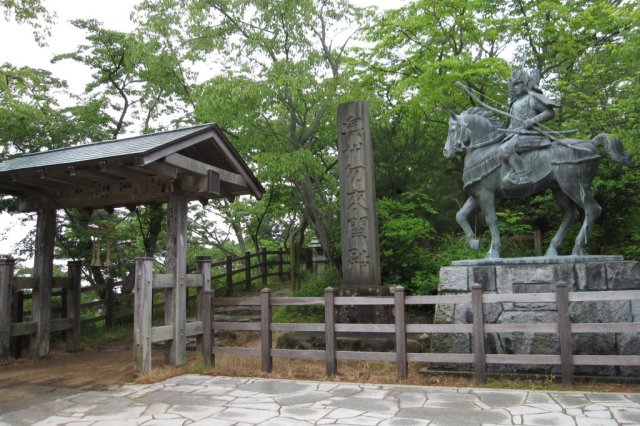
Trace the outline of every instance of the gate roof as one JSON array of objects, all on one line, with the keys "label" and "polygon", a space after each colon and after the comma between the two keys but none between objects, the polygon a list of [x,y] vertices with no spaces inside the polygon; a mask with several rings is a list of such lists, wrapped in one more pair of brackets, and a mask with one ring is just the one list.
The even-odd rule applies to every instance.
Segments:
[{"label": "gate roof", "polygon": [[82,145],[28,154],[0,163],[0,193],[18,196],[21,210],[34,210],[44,202],[59,208],[82,207],[119,207],[167,201],[171,193],[185,194],[190,198],[204,200],[217,196],[230,197],[248,194],[260,198],[265,190],[239,154],[216,124],[206,124],[188,128]]}]

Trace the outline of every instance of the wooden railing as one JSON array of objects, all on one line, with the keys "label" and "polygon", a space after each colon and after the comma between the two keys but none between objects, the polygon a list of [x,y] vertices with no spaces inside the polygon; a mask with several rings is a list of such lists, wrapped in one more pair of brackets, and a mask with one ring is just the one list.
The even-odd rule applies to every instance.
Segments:
[{"label": "wooden railing", "polygon": [[23,321],[22,301],[20,297],[20,307],[16,304],[12,305],[12,297],[13,293],[29,289],[34,292],[39,290],[39,279],[29,277],[14,277],[15,260],[10,258],[1,258],[0,263],[0,363],[6,362],[11,355],[11,340],[18,341],[23,336],[29,336],[33,339],[39,332],[47,336],[53,331],[66,331],[66,347],[68,351],[75,351],[80,349],[80,332],[81,322],[80,305],[81,295],[80,290],[81,281],[80,270],[82,265],[78,262],[68,262],[68,277],[55,277],[52,281],[52,289],[59,289],[63,291],[55,293],[63,295],[65,310],[61,318],[52,319],[50,315],[43,317],[42,323],[35,321]]},{"label": "wooden railing", "polygon": [[234,288],[241,287],[246,290],[250,289],[254,281],[260,281],[262,287],[266,287],[268,277],[275,276],[283,277],[288,271],[283,268],[291,263],[285,260],[285,253],[282,249],[270,251],[263,247],[259,252],[253,253],[247,252],[242,256],[233,257],[228,255],[225,260],[212,263],[212,283],[216,296],[223,296],[232,297]]},{"label": "wooden railing", "polygon": [[[134,288],[134,277],[119,281],[108,278],[104,286],[94,286],[80,287],[78,295],[71,290],[69,277],[54,277],[51,295],[56,308],[52,310],[50,331],[68,331],[72,329],[71,320],[77,308],[74,304],[77,296],[79,305],[78,317],[83,325],[103,321],[106,329],[110,329],[118,318],[134,317],[134,293],[129,290]],[[20,357],[25,344],[23,340],[34,334],[38,323],[29,320],[30,312],[25,310],[25,301],[31,299],[33,291],[37,290],[38,279],[34,277],[18,277],[13,275],[15,261],[9,258],[1,258],[0,273],[7,284],[0,283],[0,289],[4,285],[10,290],[0,290],[0,359],[4,351],[4,345],[8,345],[7,353],[16,358]],[[289,264],[282,249],[275,251],[262,250],[253,254],[248,252],[238,257],[228,257],[222,261],[211,263],[216,296],[232,295],[235,288],[242,286],[246,291],[256,284],[266,286],[268,277],[275,276],[283,277],[289,271],[284,268]],[[69,271],[75,271],[79,280],[81,263],[69,262]],[[165,301],[157,301],[151,309],[164,309]],[[80,294],[93,293],[87,298],[94,299],[82,303]],[[68,350],[75,350],[75,344],[69,343]],[[5,308],[5,303],[9,303],[9,308]]]},{"label": "wooden railing", "polygon": [[[402,379],[407,377],[407,362],[451,363],[474,364],[476,381],[481,384],[486,382],[486,364],[536,364],[561,366],[563,382],[569,385],[573,383],[573,365],[605,365],[640,366],[640,355],[573,355],[571,349],[571,334],[582,333],[639,333],[639,323],[571,323],[569,319],[569,302],[578,302],[620,300],[640,300],[640,290],[585,292],[568,292],[565,282],[558,282],[554,293],[483,294],[480,285],[474,285],[471,293],[456,295],[422,296],[405,296],[404,287],[394,287],[394,297],[336,297],[333,288],[326,289],[324,297],[271,297],[270,289],[264,289],[259,297],[214,299],[213,306],[261,306],[261,323],[231,322],[212,322],[213,330],[257,331],[261,333],[261,345],[260,349],[213,346],[213,354],[251,355],[261,357],[263,371],[271,371],[273,357],[325,360],[327,376],[334,376],[337,371],[337,360],[358,360],[391,361],[396,363],[397,375]],[[554,355],[516,354],[489,354],[485,353],[484,338],[486,333],[510,333],[515,332],[559,334],[560,354]],[[556,303],[558,312],[558,323],[514,324],[485,324],[483,318],[483,304],[505,302],[528,303]],[[473,324],[405,324],[405,310],[407,305],[433,305],[438,304],[472,304]],[[472,333],[472,353],[406,353],[406,335],[416,333]],[[395,337],[395,352],[360,352],[336,350],[336,332],[353,333],[393,333]],[[355,305],[392,305],[395,315],[395,324],[344,324],[335,322],[335,307]],[[271,310],[273,306],[325,305],[325,324],[271,323]],[[272,349],[272,335],[273,331],[294,331],[323,332],[325,336],[325,350]]]}]

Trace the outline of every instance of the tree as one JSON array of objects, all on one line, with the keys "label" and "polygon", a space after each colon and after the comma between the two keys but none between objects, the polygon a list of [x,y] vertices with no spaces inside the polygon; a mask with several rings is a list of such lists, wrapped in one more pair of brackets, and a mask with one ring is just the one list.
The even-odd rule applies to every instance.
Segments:
[{"label": "tree", "polygon": [[219,66],[218,75],[201,85],[194,96],[197,121],[215,120],[232,134],[240,151],[258,166],[258,176],[266,185],[269,191],[285,191],[290,194],[290,211],[301,211],[316,233],[324,250],[335,264],[340,263],[337,212],[336,129],[334,116],[338,103],[345,98],[347,80],[343,66],[350,34],[343,32],[349,22],[360,22],[363,13],[345,1],[299,1],[287,0],[274,3],[243,0],[199,1],[187,3],[148,1],[141,3],[138,18],[148,30],[163,34],[180,34],[176,27],[185,27],[184,42],[191,50],[191,58],[215,60]]},{"label": "tree", "polygon": [[[86,31],[88,44],[81,45],[73,52],[56,55],[51,61],[72,60],[85,64],[94,71],[93,80],[85,87],[85,92],[109,105],[116,118],[111,122],[111,138],[116,139],[134,119],[141,124],[143,134],[167,124],[156,123],[161,117],[174,115],[181,121],[188,115],[185,109],[190,95],[185,75],[176,71],[179,58],[154,41],[147,41],[139,34],[104,29],[98,20],[73,20],[73,25]],[[163,228],[166,212],[162,205],[153,204],[148,206],[138,207],[123,219],[117,215],[111,218],[111,227],[123,221],[131,221],[127,228],[139,231],[142,252],[152,257],[159,249],[159,241]],[[96,217],[89,215],[71,213],[68,218],[79,222],[69,228],[79,241],[84,241],[84,249],[88,254],[92,237],[81,231],[95,224]],[[93,273],[95,282],[103,281],[101,270],[94,268]],[[107,219],[102,218],[105,228]]]},{"label": "tree", "polygon": [[84,103],[76,98],[81,104],[71,107],[60,107],[58,99],[62,96],[71,96],[67,91],[67,83],[52,76],[49,71],[27,67],[17,68],[9,64],[0,65],[0,159],[5,160],[18,154],[62,147],[89,140],[93,137],[104,137],[109,119],[101,110],[102,104],[100,100],[90,99]]},{"label": "tree", "polygon": [[13,19],[20,24],[26,23],[32,27],[34,39],[40,46],[46,45],[46,37],[50,35],[50,28],[55,19],[55,14],[48,11],[44,6],[42,0],[0,0],[0,11],[4,10],[5,20]]}]

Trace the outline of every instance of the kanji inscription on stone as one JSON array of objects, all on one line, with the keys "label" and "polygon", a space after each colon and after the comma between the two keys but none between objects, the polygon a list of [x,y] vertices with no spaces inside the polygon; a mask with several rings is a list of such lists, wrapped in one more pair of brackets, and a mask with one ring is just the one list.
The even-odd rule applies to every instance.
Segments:
[{"label": "kanji inscription on stone", "polygon": [[359,101],[340,105],[338,109],[338,135],[341,220],[341,234],[343,285],[364,286],[381,285],[379,258],[379,249],[378,230],[375,200],[375,184],[373,162],[373,153],[369,123],[369,109],[367,101]]}]

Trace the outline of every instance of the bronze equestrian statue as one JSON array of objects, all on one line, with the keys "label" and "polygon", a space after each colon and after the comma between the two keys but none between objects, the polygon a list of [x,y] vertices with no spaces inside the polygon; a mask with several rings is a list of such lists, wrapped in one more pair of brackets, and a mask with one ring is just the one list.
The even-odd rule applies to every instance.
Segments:
[{"label": "bronze equestrian statue", "polygon": [[491,233],[492,241],[486,258],[500,258],[500,239],[495,208],[497,199],[526,197],[550,189],[556,202],[564,213],[563,219],[544,256],[558,256],[557,250],[568,230],[580,216],[579,208],[584,211],[585,217],[571,254],[575,256],[585,256],[588,232],[601,213],[602,208],[595,200],[591,191],[591,184],[597,172],[597,167],[600,157],[596,148],[601,145],[611,160],[630,167],[635,167],[630,154],[625,151],[620,141],[612,138],[607,134],[601,134],[590,140],[567,139],[563,134],[544,129],[540,124],[554,117],[553,108],[558,106],[546,98],[537,87],[537,76],[523,71],[514,71],[510,87],[513,99],[510,104],[510,113],[500,112],[510,118],[509,126],[505,129],[501,128],[500,120],[489,110],[500,111],[483,104],[469,89],[460,84],[471,97],[486,107],[471,107],[459,115],[450,114],[449,131],[444,150],[445,157],[452,160],[458,152],[464,154],[463,187],[470,196],[458,212],[456,218],[472,248],[478,249],[479,243],[469,222],[469,217],[479,209],[483,212]]}]

